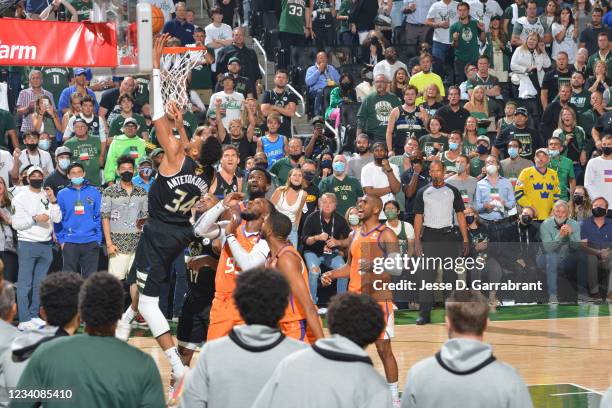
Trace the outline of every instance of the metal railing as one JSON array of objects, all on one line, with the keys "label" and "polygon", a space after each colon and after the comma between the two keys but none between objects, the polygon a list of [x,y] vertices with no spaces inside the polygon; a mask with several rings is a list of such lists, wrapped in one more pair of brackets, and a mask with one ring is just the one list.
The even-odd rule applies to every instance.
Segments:
[{"label": "metal railing", "polygon": [[324,121],[326,128],[330,130],[334,135],[337,143],[336,154],[340,153],[341,148],[342,144],[338,130],[333,127],[327,120]]},{"label": "metal railing", "polygon": [[301,117],[306,115],[306,107],[304,98],[292,85],[288,84],[287,83],[286,88],[287,88],[297,96],[301,103],[301,114],[296,111],[295,115],[298,117]]},{"label": "metal railing", "polygon": [[264,85],[265,89],[268,89],[268,77],[267,73],[268,63],[267,55],[264,49],[260,43],[256,38],[252,39],[256,47],[262,54],[264,61],[264,66],[263,68],[261,64],[258,64],[264,79]]}]

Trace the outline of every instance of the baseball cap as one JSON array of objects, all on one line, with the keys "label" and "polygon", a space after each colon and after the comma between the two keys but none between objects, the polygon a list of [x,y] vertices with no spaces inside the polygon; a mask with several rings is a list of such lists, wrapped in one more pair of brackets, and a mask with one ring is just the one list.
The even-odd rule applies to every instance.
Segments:
[{"label": "baseball cap", "polygon": [[214,109],[209,109],[207,113],[207,117],[216,119],[216,113]]},{"label": "baseball cap", "polygon": [[547,155],[548,156],[549,156],[548,149],[546,148],[540,148],[536,150],[535,155],[538,155],[539,153],[543,153]]},{"label": "baseball cap", "polygon": [[315,126],[315,125],[319,124],[323,125],[324,123],[325,122],[323,117],[319,116],[316,116],[312,118],[310,122],[311,124],[311,125]]},{"label": "baseball cap", "polygon": [[133,124],[137,129],[139,126],[137,120],[131,117],[127,118],[126,118],[123,124],[123,128],[129,124]]},{"label": "baseball cap", "polygon": [[239,58],[237,57],[231,57],[228,62],[228,65],[234,63],[232,62],[236,62],[240,64],[241,64],[241,62]]},{"label": "baseball cap", "polygon": [[153,163],[151,159],[146,157],[144,158],[140,161],[138,165],[140,166],[144,164],[145,163],[150,163],[148,164],[153,165]]},{"label": "baseball cap", "polygon": [[82,118],[77,116],[73,122],[73,126],[78,123],[82,123],[88,126],[89,126],[87,122]]},{"label": "baseball cap", "polygon": [[524,107],[518,107],[515,112],[515,115],[521,114],[528,117],[529,116],[528,113],[527,109]]},{"label": "baseball cap", "polygon": [[40,172],[44,177],[44,173],[41,167],[37,166],[31,166],[27,171],[27,177],[29,178],[32,173],[37,171]]},{"label": "baseball cap", "polygon": [[162,153],[164,153],[164,149],[160,147],[159,147],[152,150],[149,156],[151,158],[155,157]]},{"label": "baseball cap", "polygon": [[490,141],[489,137],[485,136],[486,135],[482,135],[477,138],[477,142],[481,141],[485,141],[486,142],[490,145]]},{"label": "baseball cap", "polygon": [[91,70],[88,68],[82,68],[78,67],[80,68],[74,68],[73,70],[74,76],[85,75],[87,80],[91,80],[92,76]]},{"label": "baseball cap", "polygon": [[57,157],[64,154],[68,154],[68,155],[72,156],[72,152],[71,151],[68,147],[65,146],[61,146],[57,148],[55,152],[55,157]]}]

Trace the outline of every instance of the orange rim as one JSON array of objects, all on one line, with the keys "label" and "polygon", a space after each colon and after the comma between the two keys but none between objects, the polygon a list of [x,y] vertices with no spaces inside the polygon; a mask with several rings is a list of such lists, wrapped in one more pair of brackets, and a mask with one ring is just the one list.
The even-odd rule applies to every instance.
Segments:
[{"label": "orange rim", "polygon": [[164,54],[175,54],[184,53],[190,51],[203,51],[206,49],[203,47],[165,47],[162,52]]}]

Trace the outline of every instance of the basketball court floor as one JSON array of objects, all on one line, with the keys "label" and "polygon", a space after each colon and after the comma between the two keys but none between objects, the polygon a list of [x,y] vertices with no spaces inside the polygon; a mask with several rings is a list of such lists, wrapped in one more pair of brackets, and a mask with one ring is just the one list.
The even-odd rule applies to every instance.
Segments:
[{"label": "basketball court floor", "polygon": [[[494,356],[516,368],[529,386],[535,408],[598,408],[602,395],[612,383],[612,305],[601,305],[585,304],[581,305],[531,306],[516,306],[499,308],[497,313],[490,315],[490,323],[485,334],[485,341],[493,345]],[[447,338],[447,331],[443,323],[443,310],[436,310],[432,316],[434,324],[423,326],[413,325],[418,313],[411,311],[396,312],[396,336],[392,343],[400,371],[400,388],[404,387],[407,371],[415,362],[433,355]],[[168,385],[170,369],[164,355],[148,332],[134,329],[129,343],[152,355],[161,371],[164,385]],[[377,369],[383,373],[381,364],[374,347],[370,347],[368,351]]]}]

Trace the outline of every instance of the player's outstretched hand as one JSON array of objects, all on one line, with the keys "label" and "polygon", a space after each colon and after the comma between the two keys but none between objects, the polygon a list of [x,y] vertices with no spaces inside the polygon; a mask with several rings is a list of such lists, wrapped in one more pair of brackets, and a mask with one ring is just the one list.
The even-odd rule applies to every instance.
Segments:
[{"label": "player's outstretched hand", "polygon": [[167,106],[168,113],[174,118],[175,126],[176,129],[180,129],[184,127],[183,116],[182,112],[178,104],[174,101],[170,101]]},{"label": "player's outstretched hand", "polygon": [[233,207],[239,204],[239,202],[243,200],[244,196],[244,194],[239,192],[233,192],[225,196],[223,202],[224,206],[229,207]]},{"label": "player's outstretched hand", "polygon": [[154,43],[153,50],[153,61],[152,61],[154,69],[160,69],[160,62],[164,47],[167,41],[171,36],[169,33],[165,33],[160,36],[156,38]]}]

